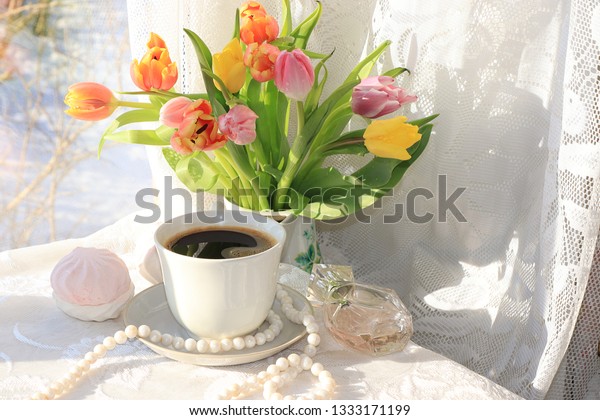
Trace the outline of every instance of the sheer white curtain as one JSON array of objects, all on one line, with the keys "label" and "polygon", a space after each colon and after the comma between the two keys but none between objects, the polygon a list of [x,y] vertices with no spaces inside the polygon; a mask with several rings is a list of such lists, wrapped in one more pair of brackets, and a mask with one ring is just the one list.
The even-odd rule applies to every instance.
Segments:
[{"label": "sheer white curtain", "polygon": [[[383,69],[406,64],[413,36],[419,48],[412,75],[400,81],[421,99],[408,113],[415,117],[439,112],[428,150],[409,171],[393,195],[369,211],[370,224],[353,219],[341,224],[319,224],[324,257],[331,263],[352,264],[358,280],[395,288],[414,315],[416,343],[452,358],[526,398],[600,398],[600,255],[594,257],[600,222],[600,66],[600,0],[537,0],[510,3],[504,0],[323,0],[323,16],[308,47],[314,51],[336,51],[329,63],[329,90],[338,85],[361,57],[387,38],[393,44],[379,65]],[[181,29],[187,27],[196,31],[214,52],[220,50],[231,36],[234,12],[240,1],[178,1],[128,0],[132,56],[142,57],[149,30],[162,35],[181,69],[180,89],[191,91],[203,89],[193,51]],[[434,214],[432,221],[418,225],[406,217],[387,224],[397,204],[405,204],[408,192],[417,187],[429,188],[435,197],[417,199],[416,215]],[[459,188],[467,188],[454,204],[467,221],[437,205]],[[291,1],[296,22],[313,10],[315,3],[310,0]],[[268,0],[262,2],[273,15],[280,15],[280,1]],[[169,170],[156,158],[154,165],[158,180]],[[354,159],[337,162],[343,168],[353,168]]]}]

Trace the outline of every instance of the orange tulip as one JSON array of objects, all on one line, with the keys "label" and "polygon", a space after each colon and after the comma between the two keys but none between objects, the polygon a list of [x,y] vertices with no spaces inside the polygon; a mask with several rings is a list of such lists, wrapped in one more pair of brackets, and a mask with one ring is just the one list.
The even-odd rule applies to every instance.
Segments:
[{"label": "orange tulip", "polygon": [[279,31],[279,27],[275,17],[268,15],[249,15],[248,17],[242,25],[240,29],[240,39],[247,45],[254,43],[260,44],[264,42],[270,42],[277,38]]},{"label": "orange tulip", "polygon": [[70,86],[64,100],[65,104],[70,107],[65,112],[72,117],[77,119],[91,121],[96,121],[104,119],[110,116],[119,105],[119,101],[114,96],[110,89],[101,84],[90,82],[81,82]]},{"label": "orange tulip", "polygon": [[145,91],[149,91],[152,89],[170,90],[176,82],[178,77],[177,65],[171,61],[168,50],[165,43],[160,36],[151,32],[148,44],[148,50],[139,63],[137,59],[133,60],[130,69],[131,76],[136,86]]},{"label": "orange tulip", "polygon": [[244,64],[249,68],[252,77],[259,82],[264,82],[274,78],[275,67],[275,63],[280,53],[279,49],[273,45],[266,43],[261,44],[253,43],[248,46],[244,55]]},{"label": "orange tulip", "polygon": [[267,14],[265,9],[259,2],[253,1],[249,1],[245,3],[240,7],[240,16],[244,24],[247,19],[261,16],[265,16]]}]

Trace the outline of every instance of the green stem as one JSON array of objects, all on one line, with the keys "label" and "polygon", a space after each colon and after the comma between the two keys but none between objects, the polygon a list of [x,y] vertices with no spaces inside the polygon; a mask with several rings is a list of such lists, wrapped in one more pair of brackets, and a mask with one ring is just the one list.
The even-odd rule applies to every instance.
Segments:
[{"label": "green stem", "polygon": [[297,133],[301,133],[302,130],[304,126],[305,120],[304,106],[302,102],[297,100],[296,104],[297,108]]},{"label": "green stem", "polygon": [[297,135],[293,142],[289,155],[288,161],[278,185],[274,204],[275,210],[283,210],[283,203],[281,202],[283,198],[287,193],[290,186],[300,167],[305,155],[306,148],[310,141],[310,137],[306,137],[303,133],[304,123],[304,108],[302,102],[298,101],[297,106],[298,126]]},{"label": "green stem", "polygon": [[[254,202],[258,201],[253,195],[254,189],[250,182],[246,177],[243,172],[235,169],[235,166],[229,153],[226,149],[219,149],[214,151],[215,157],[227,172],[232,180],[232,185],[237,177],[242,187],[242,193],[238,193],[238,205],[245,208],[254,209]],[[248,198],[248,192],[250,192],[250,198]]]},{"label": "green stem", "polygon": [[146,109],[154,109],[157,107],[156,106],[150,103],[139,102],[125,101],[121,101],[119,100],[117,105],[121,106],[133,108]]}]

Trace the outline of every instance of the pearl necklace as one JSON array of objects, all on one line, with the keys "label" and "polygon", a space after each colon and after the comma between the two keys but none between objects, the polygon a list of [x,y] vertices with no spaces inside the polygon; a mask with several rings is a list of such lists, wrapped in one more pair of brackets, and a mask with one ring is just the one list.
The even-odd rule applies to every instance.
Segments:
[{"label": "pearl necklace", "polygon": [[[299,311],[294,308],[292,299],[282,287],[278,284],[276,298],[281,306],[281,310],[291,322],[305,325],[307,333],[307,343],[302,354],[293,353],[288,356],[278,358],[275,363],[268,366],[266,370],[250,376],[240,382],[232,384],[218,394],[218,399],[233,399],[247,397],[262,389],[262,396],[268,400],[317,399],[332,399],[336,383],[329,371],[325,370],[322,364],[313,362],[312,358],[316,355],[320,342],[319,327],[314,317],[305,309]],[[225,352],[233,349],[240,350],[262,345],[273,340],[281,331],[283,324],[280,317],[271,310],[267,318],[269,326],[261,332],[243,337],[225,338],[220,340],[208,339],[195,340],[191,338],[174,337],[169,334],[164,334],[145,325],[138,326],[129,325],[123,330],[119,330],[112,336],[107,336],[102,343],[98,344],[70,369],[68,373],[42,391],[34,394],[30,399],[45,400],[57,398],[71,389],[90,369],[91,365],[104,356],[118,345],[124,344],[130,339],[140,338],[171,347],[176,350],[201,353],[214,353]],[[293,381],[301,371],[310,371],[318,380],[317,385],[307,394],[298,396],[290,395],[283,395],[277,391],[284,385]]]}]

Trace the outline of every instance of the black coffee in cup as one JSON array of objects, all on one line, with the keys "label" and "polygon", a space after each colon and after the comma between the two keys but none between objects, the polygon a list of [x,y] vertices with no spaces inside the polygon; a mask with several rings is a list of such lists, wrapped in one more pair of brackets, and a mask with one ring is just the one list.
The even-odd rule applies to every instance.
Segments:
[{"label": "black coffee in cup", "polygon": [[222,259],[243,257],[256,254],[264,251],[272,247],[276,244],[276,240],[267,233],[254,229],[250,228],[219,226],[220,227],[202,228],[198,228],[194,230],[182,233],[168,242],[167,248],[176,253],[196,258],[213,259]]}]

